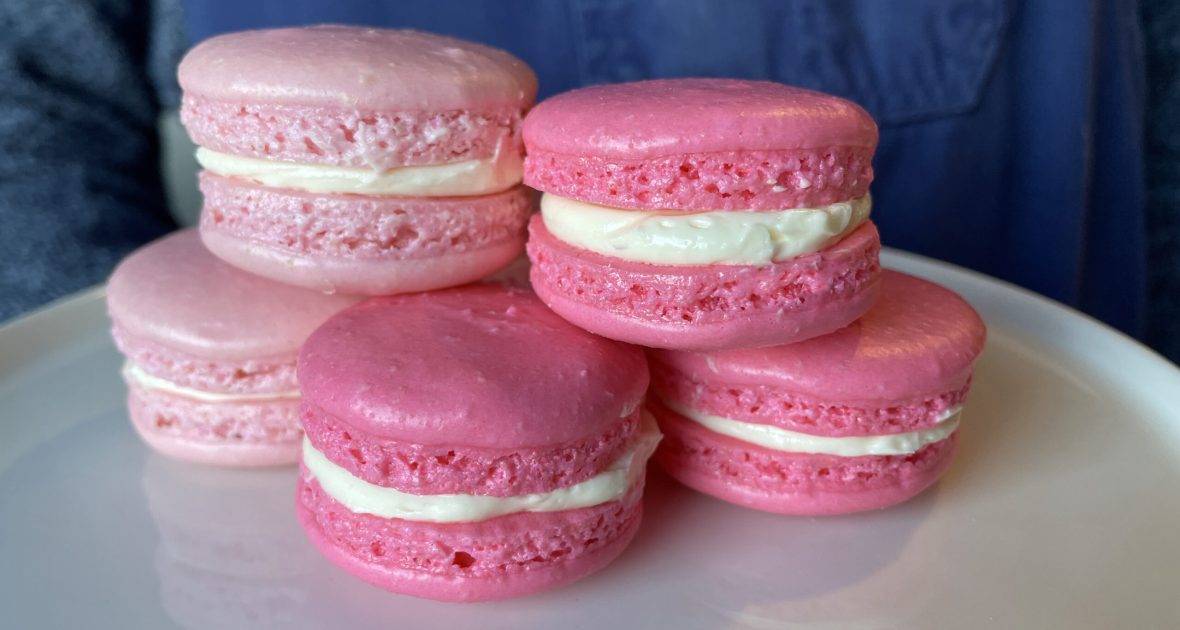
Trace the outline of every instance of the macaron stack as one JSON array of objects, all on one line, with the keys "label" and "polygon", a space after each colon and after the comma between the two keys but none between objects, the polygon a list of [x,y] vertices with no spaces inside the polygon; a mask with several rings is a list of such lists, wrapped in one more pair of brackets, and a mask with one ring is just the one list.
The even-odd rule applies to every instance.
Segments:
[{"label": "macaron stack", "polygon": [[[195,47],[181,63],[182,120],[197,144],[204,198],[200,229],[168,237],[132,255],[111,278],[110,303],[117,341],[130,359],[126,371],[133,424],[148,443],[168,455],[200,462],[240,466],[300,462],[297,515],[313,544],[343,569],[391,591],[444,600],[500,599],[552,588],[596,572],[620,554],[638,530],[646,466],[660,435],[641,405],[650,377],[643,350],[585,332],[561,319],[519,284],[527,221],[536,197],[522,185],[521,123],[537,92],[532,71],[507,53],[458,40],[416,32],[327,26],[238,33],[214,38]],[[489,284],[447,289],[488,276]]]},{"label": "macaron stack", "polygon": [[331,315],[367,295],[426,290],[462,284],[490,275],[524,253],[525,224],[534,203],[533,194],[521,185],[521,120],[536,95],[536,79],[524,64],[507,53],[476,44],[418,32],[327,26],[234,33],[208,40],[195,47],[181,63],[182,121],[197,144],[204,201],[199,234],[188,230],[155,242],[132,255],[111,277],[108,298],[117,343],[128,358],[129,409],[137,431],[152,446],[173,457],[218,465],[249,466],[294,463],[301,453],[295,356],[305,338]]},{"label": "macaron stack", "polygon": [[[122,263],[110,281],[109,303],[136,429],[149,444],[176,458],[237,466],[300,462],[295,514],[310,540],[330,561],[363,580],[395,592],[448,601],[503,600],[583,579],[620,555],[640,527],[646,463],[654,455],[672,476],[693,488],[739,505],[786,514],[834,514],[884,507],[910,498],[937,480],[953,456],[961,410],[985,335],[979,316],[959,296],[921,279],[881,270],[869,191],[878,128],[864,110],[840,98],[768,82],[715,79],[662,80],[587,88],[556,96],[529,112],[538,86],[529,68],[506,52],[454,39],[410,31],[326,26],[235,33],[196,46],[181,63],[182,121],[198,145],[204,203],[199,227],[151,244]],[[536,198],[520,181],[541,191],[540,213],[529,217]],[[526,247],[531,268],[510,264]]]},{"label": "macaron stack", "polygon": [[533,196],[521,184],[520,123],[536,95],[536,79],[528,66],[506,52],[473,43],[420,32],[340,26],[321,26],[235,33],[208,39],[191,50],[180,63],[181,120],[199,148],[202,194],[201,237],[212,252],[235,266],[275,280],[322,291],[381,295],[443,288],[476,280],[507,264],[521,253]]},{"label": "macaron stack", "polygon": [[560,316],[599,335],[651,347],[653,385],[648,404],[666,437],[656,457],[671,475],[692,488],[744,506],[787,514],[836,514],[883,507],[908,499],[933,483],[949,466],[973,363],[982,349],[985,329],[977,314],[957,295],[920,279],[880,270],[878,233],[868,217],[877,126],[861,108],[840,98],[769,82],[718,79],[671,79],[584,88],[549,99],[532,110],[524,125],[525,183],[542,191],[541,214],[531,220],[528,248],[535,290]]}]

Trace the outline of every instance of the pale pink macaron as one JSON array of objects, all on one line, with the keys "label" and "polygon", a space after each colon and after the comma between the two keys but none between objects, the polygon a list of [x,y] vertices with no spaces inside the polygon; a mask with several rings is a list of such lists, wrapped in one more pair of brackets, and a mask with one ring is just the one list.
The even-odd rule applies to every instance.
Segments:
[{"label": "pale pink macaron", "polygon": [[884,271],[881,300],[860,321],[832,334],[791,345],[707,353],[651,351],[653,387],[647,403],[666,436],[656,458],[672,476],[694,489],[740,505],[771,512],[808,515],[839,514],[886,507],[911,498],[934,483],[949,466],[957,441],[960,416],[970,385],[974,362],[982,351],[987,331],[977,313],[960,296],[936,284],[897,272]]},{"label": "pale pink macaron", "polygon": [[527,290],[493,285],[474,285],[445,291],[370,299],[333,317],[309,338],[299,357],[305,447],[298,489],[297,514],[311,540],[329,560],[357,577],[391,591],[437,600],[462,601],[503,599],[557,587],[599,570],[620,554],[639,528],[645,463],[659,437],[652,421],[641,420],[641,401],[648,384],[647,362],[639,349],[586,333],[557,317]]},{"label": "pale pink macaron", "polygon": [[878,138],[876,125],[863,109],[840,98],[770,82],[723,79],[673,79],[590,87],[562,94],[541,103],[526,118],[523,135],[526,148],[525,183],[544,192],[540,215],[531,220],[528,253],[533,262],[532,281],[537,293],[560,315],[596,334],[651,347],[700,350],[763,346],[793,342],[837,330],[860,316],[877,297],[879,236],[869,219],[871,162]]},{"label": "pale pink macaron", "polygon": [[204,41],[186,54],[179,67],[182,122],[198,146],[204,204],[201,220],[201,236],[214,254],[253,273],[316,290],[382,294],[427,290],[466,283],[492,273],[521,253],[534,196],[521,185],[521,119],[536,97],[536,78],[525,64],[508,53],[482,45],[422,32],[343,26],[316,26],[230,33]]},{"label": "pale pink macaron", "polygon": [[127,383],[129,411],[136,431],[150,446],[173,458],[229,466],[261,466],[293,463],[298,460],[301,432],[298,420],[299,391],[294,363],[301,343],[322,321],[360,298],[341,295],[329,296],[250,275],[217,259],[202,246],[196,230],[185,230],[162,238],[133,253],[116,268],[107,285],[107,301],[116,344],[127,359],[122,373]]}]

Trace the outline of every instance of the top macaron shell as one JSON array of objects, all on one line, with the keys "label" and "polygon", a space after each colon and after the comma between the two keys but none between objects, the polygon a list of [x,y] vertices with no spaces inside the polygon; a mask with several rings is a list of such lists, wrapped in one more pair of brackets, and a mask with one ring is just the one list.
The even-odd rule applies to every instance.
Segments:
[{"label": "top macaron shell", "polygon": [[834,333],[793,344],[754,349],[731,350],[708,353],[652,351],[653,360],[698,382],[714,381],[737,385],[769,385],[813,400],[865,405],[928,398],[965,388],[986,339],[986,329],[977,312],[957,294],[932,282],[888,269],[882,275],[881,298],[864,317]]},{"label": "top macaron shell", "polygon": [[179,66],[178,75],[182,89],[220,100],[376,111],[420,111],[519,108],[534,100],[538,83],[527,65],[507,52],[484,45],[435,34],[413,31],[327,25],[311,27],[238,32],[210,38],[193,48]]},{"label": "top macaron shell", "polygon": [[607,432],[633,411],[649,384],[645,360],[641,350],[591,335],[560,319],[528,291],[486,284],[430,293],[376,298],[348,309],[330,320],[309,338],[299,356],[298,371],[305,402],[345,421],[370,436],[421,445],[463,446],[481,449],[508,450],[568,443]]},{"label": "top macaron shell", "polygon": [[471,42],[416,31],[326,25],[313,27],[246,31],[217,36],[199,44],[183,58],[177,75],[184,94],[180,116],[195,143],[222,153],[303,163],[386,169],[406,165],[426,165],[490,157],[519,145],[519,122],[536,97],[537,81],[529,67],[509,53]]},{"label": "top macaron shell", "polygon": [[236,362],[285,357],[292,359],[307,336],[333,314],[359,300],[357,296],[324,294],[283,284],[246,273],[221,261],[203,248],[196,230],[189,229],[177,232],[144,247],[127,258],[117,267],[107,286],[107,303],[112,320],[119,330],[137,340],[144,341],[200,359],[223,362]]},{"label": "top macaron shell", "polygon": [[675,210],[730,209],[780,209],[815,206],[864,196],[872,177],[871,158],[878,141],[877,125],[861,107],[838,97],[771,82],[728,79],[664,79],[584,88],[555,96],[536,106],[526,119],[523,132],[526,148],[525,183],[548,193],[616,207]]}]

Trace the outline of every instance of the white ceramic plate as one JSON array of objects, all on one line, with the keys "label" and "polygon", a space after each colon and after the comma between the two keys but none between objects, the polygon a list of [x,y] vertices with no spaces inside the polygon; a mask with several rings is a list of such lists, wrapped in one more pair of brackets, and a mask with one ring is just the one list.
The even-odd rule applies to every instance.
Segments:
[{"label": "white ceramic plate", "polygon": [[785,518],[744,510],[684,490],[657,473],[649,484],[645,522],[635,544],[613,566],[579,584],[539,596],[493,604],[440,604],[384,593],[337,570],[314,553],[293,520],[293,469],[223,471],[174,462],[151,453],[135,438],[125,414],[118,356],[109,340],[101,290],[91,291],[0,329],[0,628],[308,627],[559,628],[913,628],[1160,628],[1180,626],[1180,371],[1143,347],[1084,316],[997,281],[926,259],[890,252],[886,264],[952,286],[979,308],[991,330],[962,426],[962,449],[950,472],[934,489],[904,505],[877,513],[835,518]]}]

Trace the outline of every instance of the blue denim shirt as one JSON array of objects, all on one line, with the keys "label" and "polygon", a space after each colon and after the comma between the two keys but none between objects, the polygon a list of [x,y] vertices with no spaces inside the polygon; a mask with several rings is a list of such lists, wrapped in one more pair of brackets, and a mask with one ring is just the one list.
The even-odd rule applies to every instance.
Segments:
[{"label": "blue denim shirt", "polygon": [[[1115,0],[1067,3],[1056,0],[627,0],[453,0],[425,3],[376,0],[251,0],[185,0],[186,27],[191,42],[231,30],[324,22],[338,22],[418,28],[480,41],[512,51],[536,69],[542,97],[587,84],[676,76],[728,76],[771,79],[839,94],[864,105],[881,125],[881,144],[875,160],[874,215],[885,244],[955,262],[1014,282],[1084,310],[1134,335],[1143,331],[1147,274],[1143,150],[1144,64],[1134,3]],[[70,4],[61,0],[42,0],[29,5]],[[127,203],[148,203],[128,193]],[[124,160],[123,172],[137,163]]]},{"label": "blue denim shirt", "polygon": [[190,31],[196,40],[226,30],[327,21],[416,27],[486,42],[514,52],[537,70],[543,97],[582,85],[674,76],[727,76],[771,79],[839,94],[863,105],[881,125],[881,144],[875,160],[874,215],[885,244],[955,262],[1016,283],[1082,309],[1132,334],[1141,332],[1145,310],[1146,262],[1142,149],[1144,86],[1134,3],[1107,1],[1064,3],[1057,0],[848,0],[549,0],[417,2],[272,0],[236,3],[232,11],[222,2],[187,2]]}]

